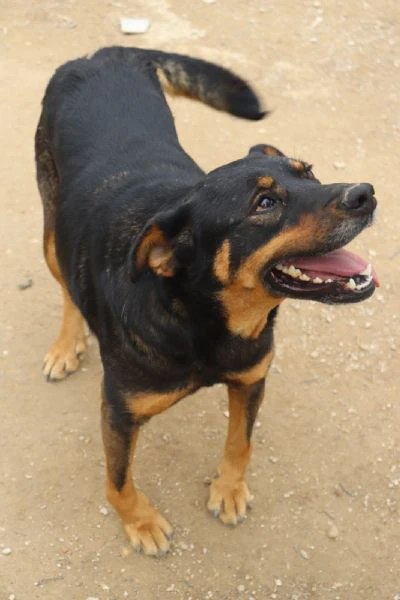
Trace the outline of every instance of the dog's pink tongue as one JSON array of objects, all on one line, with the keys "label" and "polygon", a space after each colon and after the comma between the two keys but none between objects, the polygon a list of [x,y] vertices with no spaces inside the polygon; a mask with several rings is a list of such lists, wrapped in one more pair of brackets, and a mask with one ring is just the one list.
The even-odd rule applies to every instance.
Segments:
[{"label": "dog's pink tongue", "polygon": [[[355,254],[344,249],[338,249],[325,255],[314,257],[302,257],[294,261],[294,266],[309,271],[328,273],[333,275],[350,277],[360,273],[367,268],[369,262]],[[371,275],[376,286],[379,287],[380,283],[376,271],[372,267]]]}]

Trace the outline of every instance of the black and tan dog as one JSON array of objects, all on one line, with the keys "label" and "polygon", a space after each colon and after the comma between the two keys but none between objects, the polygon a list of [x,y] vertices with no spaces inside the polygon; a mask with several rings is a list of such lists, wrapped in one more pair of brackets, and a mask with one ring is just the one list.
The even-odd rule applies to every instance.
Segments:
[{"label": "black and tan dog", "polygon": [[378,281],[375,274],[364,260],[340,248],[371,223],[376,204],[373,188],[368,183],[322,185],[314,176],[308,163],[288,158],[270,145],[254,146],[247,157],[205,174],[182,149],[161,86],[249,120],[263,117],[256,95],[242,79],[216,65],[179,55],[125,48],[108,48],[60,67],[48,85],[36,137],[37,178],[44,207],[44,250],[49,269],[60,284],[64,298],[64,317],[60,335],[45,359],[44,374],[51,380],[59,380],[77,369],[80,355],[86,348],[84,318],[98,338],[104,369],[102,427],[107,464],[107,492],[110,503],[117,509],[132,544],[151,556],[168,550],[172,527],[133,486],[131,471],[135,446],[141,425],[201,387],[224,381],[229,393],[229,427],[223,457],[210,489],[208,508],[225,523],[235,524],[244,518],[250,495],[244,477],[250,457],[252,427],[264,393],[264,382],[272,359],[274,318],[284,297],[303,298],[331,303],[357,302],[371,296]]}]

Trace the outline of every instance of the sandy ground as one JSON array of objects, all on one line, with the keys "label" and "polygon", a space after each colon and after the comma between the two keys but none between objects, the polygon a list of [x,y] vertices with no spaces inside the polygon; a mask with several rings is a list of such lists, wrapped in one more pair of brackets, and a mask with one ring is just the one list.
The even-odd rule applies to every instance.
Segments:
[{"label": "sandy ground", "polygon": [[[400,551],[399,314],[400,214],[399,189],[400,97],[399,9],[397,0],[370,1],[302,0],[197,1],[4,0],[0,5],[0,87],[1,301],[0,358],[1,383],[0,460],[0,598],[12,600],[57,599],[80,600],[92,599],[279,600],[394,600],[400,598]],[[281,310],[277,339],[277,354],[254,439],[255,450],[248,480],[256,499],[247,521],[236,529],[225,528],[206,513],[206,478],[213,474],[221,451],[227,423],[225,391],[222,386],[203,390],[146,426],[140,441],[137,481],[175,526],[174,546],[168,558],[159,561],[136,555],[129,547],[115,514],[106,503],[103,490],[104,464],[99,428],[99,386],[101,369],[95,340],[78,373],[61,384],[46,384],[40,373],[41,360],[59,330],[61,295],[44,264],[41,251],[42,213],[33,169],[33,137],[43,89],[56,66],[70,58],[110,44],[133,44],[183,52],[218,61],[238,71],[255,84],[273,113],[264,123],[243,122],[182,99],[173,101],[181,141],[206,170],[242,156],[253,143],[269,142],[312,163],[322,181],[372,181],[380,203],[379,223],[351,245],[373,261],[384,283],[372,299],[360,305],[337,307],[287,301]],[[118,32],[119,16],[149,16],[153,26],[147,34],[129,39]],[[31,278],[33,287],[19,290]]]}]

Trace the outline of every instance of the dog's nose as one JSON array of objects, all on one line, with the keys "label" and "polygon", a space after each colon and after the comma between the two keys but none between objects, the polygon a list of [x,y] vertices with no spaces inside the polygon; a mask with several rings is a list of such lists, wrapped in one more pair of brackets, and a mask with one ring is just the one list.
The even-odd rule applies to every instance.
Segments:
[{"label": "dog's nose", "polygon": [[347,211],[356,212],[359,214],[364,214],[372,212],[375,208],[377,203],[374,194],[374,189],[372,185],[368,183],[361,183],[348,186],[343,192],[339,202],[341,207]]}]

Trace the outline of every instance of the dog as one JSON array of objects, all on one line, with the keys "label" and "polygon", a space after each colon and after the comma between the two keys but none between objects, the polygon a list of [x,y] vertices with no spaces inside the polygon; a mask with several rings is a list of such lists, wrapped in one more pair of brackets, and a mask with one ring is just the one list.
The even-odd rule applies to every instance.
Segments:
[{"label": "dog", "polygon": [[376,206],[373,186],[368,183],[336,183],[324,185],[316,178],[310,164],[287,156],[269,144],[254,145],[245,157],[205,174],[181,147],[163,90],[192,98],[242,118],[256,120],[266,116],[255,93],[244,80],[222,67],[195,58],[153,50],[113,47],[62,65],[47,86],[35,140],[37,179],[44,210],[44,252],[48,268],[63,289],[64,315],[59,337],[45,358],[43,371],[48,380],[60,380],[78,368],[79,360],[87,345],[84,319],[98,339],[104,372],[102,388],[102,432],[106,459],[108,500],[117,511],[132,545],[149,556],[167,553],[173,528],[135,487],[131,475],[135,447],[142,424],[204,386],[226,383],[229,397],[229,425],[223,456],[209,491],[208,509],[225,524],[235,525],[244,519],[251,496],[244,477],[250,459],[252,428],[263,397],[265,379],[273,357],[273,329],[279,305],[286,298],[308,299],[328,303],[350,303],[367,299],[380,283],[374,269],[363,259],[342,248],[372,222]]}]

